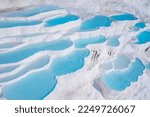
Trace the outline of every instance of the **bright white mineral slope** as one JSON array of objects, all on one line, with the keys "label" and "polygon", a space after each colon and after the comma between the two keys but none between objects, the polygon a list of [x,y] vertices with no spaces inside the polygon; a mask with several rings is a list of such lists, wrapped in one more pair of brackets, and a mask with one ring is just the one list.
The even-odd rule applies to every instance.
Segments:
[{"label": "bright white mineral slope", "polygon": [[[120,40],[123,44],[118,47],[120,48],[114,49],[105,46],[106,44],[95,46],[97,45],[89,45],[88,47],[90,50],[97,49],[97,50],[103,48],[102,54],[99,59],[95,64],[91,60],[91,55],[85,59],[85,66],[81,69],[73,73],[66,75],[58,77],[58,82],[53,92],[52,92],[44,99],[150,99],[150,81],[148,76],[150,76],[149,72],[146,71],[137,82],[132,83],[132,85],[124,90],[120,92],[114,91],[109,91],[101,86],[101,88],[99,91],[99,83],[96,79],[100,77],[101,72],[99,66],[101,62],[109,59],[113,59],[113,57],[111,58],[105,53],[111,50],[116,54],[121,52],[126,53],[127,51],[130,56],[135,57],[137,56],[143,59],[143,62],[150,60],[144,52],[143,54],[143,49],[149,46],[148,44],[143,46],[133,46],[128,44],[131,38],[136,35],[137,32],[131,32],[133,33],[128,32],[129,28],[137,21],[126,22],[116,23],[114,22],[111,27],[107,28],[103,28],[99,30],[92,33],[87,33],[75,34],[70,37],[74,40],[76,36],[83,37],[87,37],[92,35],[96,35],[99,33],[105,35],[106,37],[111,36],[115,34],[122,35]],[[35,0],[0,0],[0,9],[6,11],[12,9],[16,9],[36,5],[47,4],[56,5],[65,8],[69,12],[77,15],[84,19],[98,14],[103,15],[110,15],[123,12],[128,12],[133,14],[137,17],[142,21],[150,22],[150,0]],[[150,28],[150,27],[147,23],[147,28]],[[126,45],[126,47],[123,46]]]},{"label": "bright white mineral slope", "polygon": [[19,8],[31,6],[36,5],[47,4],[51,4],[56,5],[70,9],[70,12],[73,12],[75,9],[79,15],[82,11],[83,13],[86,12],[92,14],[99,13],[97,14],[102,14],[106,13],[111,14],[109,13],[123,12],[121,11],[133,13],[135,15],[145,20],[149,20],[150,12],[149,13],[150,6],[149,4],[150,0],[68,0],[70,1],[66,0],[29,0],[0,0],[0,10],[6,10]]}]

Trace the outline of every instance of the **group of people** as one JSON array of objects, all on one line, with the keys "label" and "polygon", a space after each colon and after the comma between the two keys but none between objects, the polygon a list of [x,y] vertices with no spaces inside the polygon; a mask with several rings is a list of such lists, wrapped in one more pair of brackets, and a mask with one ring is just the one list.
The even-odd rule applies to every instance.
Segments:
[{"label": "group of people", "polygon": [[93,61],[97,61],[97,60],[99,57],[101,53],[101,50],[92,50],[92,55],[91,60]]},{"label": "group of people", "polygon": [[[101,50],[92,50],[92,55],[91,60],[95,62],[95,60],[96,62],[101,54]],[[108,51],[108,55],[111,56],[112,56],[113,52],[112,54],[112,51]]]}]

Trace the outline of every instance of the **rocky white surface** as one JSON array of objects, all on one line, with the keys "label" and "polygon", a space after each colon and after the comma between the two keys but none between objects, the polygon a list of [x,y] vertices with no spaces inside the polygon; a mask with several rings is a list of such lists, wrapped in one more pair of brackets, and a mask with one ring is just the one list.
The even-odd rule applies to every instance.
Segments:
[{"label": "rocky white surface", "polygon": [[[144,64],[150,61],[150,51],[146,53],[143,51],[150,46],[150,43],[142,45],[131,44],[132,40],[138,33],[150,28],[150,0],[68,0],[15,0],[0,0],[0,8],[1,12],[7,12],[13,9],[20,9],[33,6],[44,4],[56,5],[61,7],[65,9],[63,9],[45,13],[41,13],[40,15],[33,16],[26,18],[19,17],[13,18],[7,18],[1,17],[0,21],[5,20],[27,20],[40,19],[43,23],[47,18],[51,18],[68,14],[73,14],[78,15],[81,19],[61,25],[55,27],[49,28],[44,27],[42,23],[34,26],[25,26],[9,28],[0,28],[0,44],[13,43],[15,45],[11,48],[0,48],[0,53],[3,53],[15,50],[26,45],[35,43],[40,42],[53,40],[61,38],[69,38],[73,41],[79,38],[84,38],[101,35],[104,35],[106,38],[115,35],[120,35],[119,42],[120,40],[120,45],[116,48],[106,46],[106,42],[102,44],[95,44],[87,46],[91,53],[85,60],[84,67],[70,74],[65,75],[57,77],[58,82],[53,92],[52,92],[43,99],[150,99],[150,70],[145,70],[142,76],[139,77],[138,81],[134,82],[128,87],[122,91],[116,91],[108,90],[101,81],[100,78],[103,71],[100,68],[101,64],[105,62],[106,60],[111,61],[115,58],[117,54],[122,53],[131,57],[131,59],[137,57],[141,59]],[[77,32],[71,29],[77,27],[85,20],[93,16],[98,15],[103,15],[110,16],[114,14],[121,13],[125,13],[123,12],[131,13],[135,15],[138,19],[133,21],[113,22],[110,27],[104,27],[94,31],[81,32]],[[26,68],[27,72],[22,75],[27,75],[33,72],[39,71],[45,69],[49,66],[50,62],[44,64],[30,71],[29,66],[35,64],[36,60],[49,59],[64,55],[75,48],[71,47],[67,49],[60,52],[54,52],[48,51],[44,52],[40,52],[22,61],[16,63],[0,65],[0,69],[7,67],[16,66],[15,70],[10,71],[7,73],[0,74],[1,79],[12,75],[17,73],[20,69]],[[136,32],[130,31],[130,29],[138,21],[146,21],[146,28]],[[101,50],[101,54],[97,60],[95,61],[92,60],[92,50]],[[0,83],[0,90],[6,85],[10,84],[22,78],[24,76],[21,76],[16,79],[12,81],[5,83]],[[113,54],[111,56],[107,55],[110,50]]]}]

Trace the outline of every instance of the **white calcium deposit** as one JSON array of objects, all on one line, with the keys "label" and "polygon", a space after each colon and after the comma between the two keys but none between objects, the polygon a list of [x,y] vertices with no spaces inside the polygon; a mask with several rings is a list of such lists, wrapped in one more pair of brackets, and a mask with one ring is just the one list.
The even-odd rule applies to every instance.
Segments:
[{"label": "white calcium deposit", "polygon": [[[47,20],[55,17],[62,16],[68,14],[72,14],[76,15],[80,17],[78,20],[67,23],[49,28],[48,27],[44,27],[43,23],[36,25],[32,26],[23,26],[8,28],[0,28],[0,45],[7,44],[8,48],[0,48],[0,53],[10,52],[14,50],[18,49],[27,45],[39,42],[46,42],[62,38],[63,39],[69,39],[73,41],[80,38],[86,38],[101,35],[105,36],[107,38],[114,35],[120,35],[119,42],[120,40],[120,45],[115,48],[106,46],[106,42],[102,44],[92,44],[85,47],[90,50],[90,54],[85,60],[84,66],[80,69],[72,73],[64,75],[57,77],[57,84],[54,90],[43,99],[53,99],[97,99],[95,100],[103,99],[150,99],[150,71],[144,70],[143,76],[140,76],[136,82],[132,82],[131,85],[122,91],[118,91],[108,90],[101,81],[101,75],[104,71],[100,68],[102,63],[112,61],[118,54],[122,53],[128,56],[132,59],[137,57],[141,59],[144,64],[150,61],[150,51],[144,52],[145,49],[150,46],[149,42],[141,45],[137,45],[132,43],[137,34],[145,30],[150,29],[150,0],[0,0],[0,13],[7,12],[13,10],[26,8],[30,7],[34,7],[37,5],[42,5],[47,4],[57,6],[64,8],[58,10],[45,12],[32,16],[26,18],[22,17],[15,17],[11,18],[7,17],[0,17],[0,21],[4,21],[35,20],[40,20],[43,22]],[[10,82],[0,83],[0,90],[4,87],[34,72],[40,71],[47,68],[51,64],[51,60],[55,59],[57,57],[62,56],[70,52],[75,49],[73,46],[62,51],[47,51],[39,52],[30,57],[16,63],[12,63],[0,65],[0,69],[11,68],[15,68],[5,73],[0,73],[0,79],[6,78],[21,72],[21,69],[26,69],[25,73],[20,73],[21,75],[14,80],[8,81]],[[98,15],[104,15],[109,16],[120,13],[130,13],[136,16],[138,19],[133,21],[113,22],[110,27],[103,27],[97,30],[91,31],[81,32],[77,32],[73,29],[80,26],[83,21],[93,16]],[[138,21],[143,21],[147,23],[145,28],[135,32],[129,29]],[[92,60],[92,50],[101,50],[101,53],[98,59],[95,61]],[[39,61],[43,61],[43,60],[48,62],[42,63],[38,66],[34,66]],[[108,54],[109,52],[113,53],[110,57]],[[30,66],[34,67],[31,70]]]}]

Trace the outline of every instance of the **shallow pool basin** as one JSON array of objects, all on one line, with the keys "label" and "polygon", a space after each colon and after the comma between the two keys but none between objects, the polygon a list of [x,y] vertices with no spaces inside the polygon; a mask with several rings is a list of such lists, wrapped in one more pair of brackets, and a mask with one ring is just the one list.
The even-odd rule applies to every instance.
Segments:
[{"label": "shallow pool basin", "polygon": [[72,52],[64,56],[56,58],[52,63],[48,69],[38,72],[32,73],[21,79],[3,88],[2,92],[4,98],[14,100],[24,100],[22,99],[29,100],[37,100],[42,99],[46,96],[52,91],[53,91],[57,83],[56,77],[62,75],[68,74],[77,70],[83,67],[84,65],[84,58],[88,56],[89,54],[89,50],[85,49],[83,50],[75,50]]},{"label": "shallow pool basin", "polygon": [[25,9],[21,9],[12,11],[5,13],[1,13],[0,16],[3,17],[26,17],[33,16],[40,13],[54,10],[60,9],[60,8],[56,6],[45,5],[41,5],[39,6],[33,7]]},{"label": "shallow pool basin", "polygon": [[124,14],[120,14],[114,15],[110,17],[112,20],[121,21],[132,20],[136,20],[137,19],[134,15],[127,13],[122,13]]},{"label": "shallow pool basin", "polygon": [[103,74],[102,79],[103,82],[107,88],[111,90],[115,90],[119,91],[123,90],[127,87],[131,85],[131,82],[134,82],[138,80],[138,77],[142,75],[145,68],[145,67],[140,59],[136,58],[134,62],[132,62],[128,68],[124,70],[117,70],[106,73]]},{"label": "shallow pool basin", "polygon": [[74,21],[79,19],[79,17],[75,15],[65,15],[67,16],[63,16],[55,18],[45,21],[44,27],[45,26],[46,27],[50,27],[63,24],[69,22]]},{"label": "shallow pool basin", "polygon": [[72,46],[73,42],[69,40],[64,40],[58,39],[60,40],[56,40],[48,42],[41,42],[29,45],[26,46],[13,51],[4,53],[0,53],[0,64],[12,63],[21,61],[22,60],[38,52],[48,50],[63,50],[71,46]]},{"label": "shallow pool basin", "polygon": [[85,48],[87,45],[92,44],[103,43],[107,40],[106,39],[105,37],[101,35],[102,36],[88,38],[80,39],[75,40],[74,42],[74,46],[77,48]]},{"label": "shallow pool basin", "polygon": [[150,30],[146,30],[144,31],[139,33],[136,37],[137,37],[137,41],[136,44],[142,44],[150,42]]},{"label": "shallow pool basin", "polygon": [[92,17],[92,18],[85,21],[81,24],[80,31],[93,30],[99,29],[101,27],[109,27],[110,26],[112,21],[111,21],[109,17],[105,16],[94,16],[96,17]]}]

